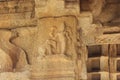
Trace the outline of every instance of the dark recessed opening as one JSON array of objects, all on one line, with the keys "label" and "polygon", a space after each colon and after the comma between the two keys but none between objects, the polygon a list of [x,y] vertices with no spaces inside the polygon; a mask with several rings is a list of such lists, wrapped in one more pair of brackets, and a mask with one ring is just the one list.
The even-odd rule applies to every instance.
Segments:
[{"label": "dark recessed opening", "polygon": [[102,34],[119,34],[120,32],[120,31],[113,31],[109,32],[105,32]]},{"label": "dark recessed opening", "polygon": [[90,9],[89,5],[90,1],[88,0],[81,0],[80,3],[81,12],[82,11],[90,11]]},{"label": "dark recessed opening", "polygon": [[102,55],[102,49],[100,48],[103,48],[99,45],[97,46],[88,46],[88,57],[98,57]]},{"label": "dark recessed opening", "polygon": [[100,60],[98,59],[94,59],[96,60],[92,60],[91,64],[91,68],[92,72],[96,72],[100,71]]},{"label": "dark recessed opening", "polygon": [[118,60],[117,63],[117,71],[120,72],[120,60]]},{"label": "dark recessed opening", "polygon": [[92,80],[101,80],[100,74],[93,74],[92,76]]},{"label": "dark recessed opening", "polygon": [[117,56],[120,56],[120,44],[118,45],[117,46]]},{"label": "dark recessed opening", "polygon": [[93,59],[89,61],[87,65],[87,72],[99,72],[100,70],[100,59]]}]

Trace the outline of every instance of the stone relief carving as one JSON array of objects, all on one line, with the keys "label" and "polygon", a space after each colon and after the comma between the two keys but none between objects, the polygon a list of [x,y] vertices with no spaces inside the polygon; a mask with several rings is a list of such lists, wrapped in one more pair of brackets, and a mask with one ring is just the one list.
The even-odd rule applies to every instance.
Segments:
[{"label": "stone relief carving", "polygon": [[72,36],[73,34],[72,30],[70,26],[66,26],[63,22],[62,25],[57,26],[59,27],[54,26],[51,28],[50,39],[46,40],[46,54],[62,54],[63,56],[63,54],[68,56],[72,56],[73,53],[70,51],[72,50],[74,45]]},{"label": "stone relief carving", "polygon": [[[119,6],[120,8],[119,4],[119,0],[114,0],[116,1],[112,0],[111,1],[107,0],[100,0],[98,1],[94,0],[90,0],[91,4],[90,3],[90,8],[93,14],[95,20],[97,20],[101,22],[102,23],[106,23],[114,21],[113,22],[115,21],[113,20],[119,19],[120,14],[119,16],[120,13],[119,12]],[[115,3],[117,4],[114,4]]]},{"label": "stone relief carving", "polygon": [[[42,76],[42,73],[46,75],[47,77],[52,72],[46,73],[47,70],[54,71],[58,73],[61,69],[61,75],[63,75],[63,72],[64,70],[69,71],[73,71],[71,75],[71,76],[75,76],[73,74],[75,73],[74,70],[76,59],[77,54],[75,49],[76,47],[76,35],[77,21],[75,17],[72,16],[68,17],[64,16],[62,17],[55,18],[53,17],[40,19],[39,22],[39,24],[35,27],[29,27],[13,29],[12,31],[18,35],[12,39],[11,42],[22,49],[26,52],[29,62],[32,67],[33,76],[35,76],[35,74],[34,73],[42,71],[41,74],[37,74],[40,76]],[[70,65],[74,65],[72,66],[66,67],[65,63],[66,64]],[[68,72],[64,72],[65,75],[69,74]],[[60,61],[60,63],[59,63],[55,61]],[[62,67],[58,67],[58,65],[60,66]],[[56,60],[53,59],[57,58],[56,59]],[[52,74],[55,75],[57,74]],[[61,23],[58,23],[59,22]],[[39,64],[41,65],[38,65]],[[51,67],[52,66],[54,67]],[[52,75],[51,76],[52,78]]]},{"label": "stone relief carving", "polygon": [[[59,29],[55,26],[54,25],[51,29],[51,33],[48,35],[50,35],[50,39],[46,40],[46,51],[49,51],[47,52],[49,53],[46,52],[46,54],[60,54],[64,54],[65,52],[66,42],[65,38],[64,25],[63,25],[59,27],[61,29]],[[48,48],[47,49],[47,47],[48,47]]]},{"label": "stone relief carving", "polygon": [[[87,12],[88,11],[81,11],[81,3],[85,8],[86,4],[82,4],[80,0],[1,0],[0,3],[0,80],[6,80],[10,78],[10,80],[40,80],[89,80],[109,80],[109,78],[115,80],[119,79],[119,74],[116,75],[117,72],[116,67],[120,68],[119,62],[119,58],[114,58],[119,55],[119,45],[115,45],[120,42],[119,38],[120,34],[119,33],[120,31],[119,26],[115,26],[112,28],[108,26],[101,25],[104,24],[114,22],[115,24],[120,22],[119,7],[119,0],[82,0],[89,3],[89,7],[91,11]],[[102,46],[102,51],[98,50],[91,52],[88,47],[94,46],[98,45]],[[95,72],[94,69],[99,69],[99,72]],[[107,65],[109,61],[110,65]],[[115,73],[110,74],[114,71]],[[99,65],[94,65],[94,63]],[[108,67],[109,69],[111,71],[108,71]],[[114,62],[114,66],[112,66]],[[88,69],[90,69],[90,73]],[[96,23],[99,22],[100,24]],[[92,58],[91,56],[92,53]]]},{"label": "stone relief carving", "polygon": [[[22,46],[24,43],[23,43],[24,42],[24,38],[22,39],[22,37],[24,37],[27,36],[28,37],[28,39],[30,39],[31,38],[35,46],[39,46],[34,49],[33,49],[33,52],[28,52],[29,50],[27,51],[27,53],[31,53],[31,54],[34,53],[33,55],[38,56],[39,54],[45,56],[45,55],[56,55],[56,54],[61,54],[61,55],[68,55],[68,56],[71,56],[71,57],[75,55],[74,53],[75,53],[75,36],[73,37],[72,35],[75,35],[75,32],[74,31],[75,31],[75,29],[72,29],[72,26],[71,26],[67,24],[67,21],[64,22],[64,20],[61,19],[61,18],[56,18],[56,20],[58,20],[59,21],[60,20],[60,21],[63,21],[63,22],[60,23],[59,25],[53,24],[49,26],[43,25],[42,23],[41,25],[38,25],[38,27],[34,28],[33,30],[32,28],[25,28],[25,31],[27,34],[26,35],[22,35],[22,33],[25,33],[23,31],[21,31],[22,29],[17,29],[15,31],[18,32],[18,34],[20,34],[21,36],[19,36],[17,38],[13,40],[13,43],[15,44],[22,47],[23,49],[26,50],[26,48],[29,48],[27,47],[25,48],[25,46]],[[50,22],[52,22],[55,23],[56,21],[54,21],[54,18],[53,19],[52,18],[50,18]],[[47,19],[43,19],[43,21],[45,24],[50,24],[48,22],[46,22],[44,20],[47,20]],[[45,32],[43,32],[43,31],[48,31],[48,33],[47,34],[41,34],[42,32],[45,33]],[[29,43],[26,43],[30,45],[32,43],[31,40],[29,40]],[[31,34],[33,34],[33,36],[30,36]],[[28,46],[32,48],[33,46]],[[31,32],[28,32],[29,29]],[[74,24],[71,25],[76,26]],[[42,37],[46,35],[46,37]],[[37,39],[35,41],[33,39]],[[41,32],[41,30],[44,30]],[[44,39],[41,41],[41,39]],[[44,27],[41,26],[43,25]],[[45,29],[44,27],[46,27]],[[33,37],[32,39],[31,37]],[[21,42],[23,40],[23,42]],[[34,52],[36,52],[36,54]],[[67,18],[64,18],[67,19]],[[72,19],[71,19],[72,22]],[[74,21],[74,19],[73,20]],[[36,33],[36,32],[38,32]],[[40,35],[38,36],[38,35]],[[34,51],[34,50],[36,50]],[[49,18],[48,18],[49,19]],[[41,20],[42,21],[42,20]],[[48,28],[48,29],[47,29]],[[74,30],[74,31],[73,31]],[[27,32],[28,32],[28,33]],[[35,35],[35,36],[34,36]],[[20,37],[21,37],[21,38]],[[19,42],[19,43],[18,43]],[[21,43],[20,43],[21,42]],[[39,43],[39,44],[38,44]],[[37,55],[38,54],[38,55]],[[30,57],[29,58],[30,58]]]},{"label": "stone relief carving", "polygon": [[[5,67],[10,67],[11,65],[12,69],[12,70],[18,67],[21,68],[22,68],[24,64],[24,67],[26,63],[27,64],[25,55],[24,51],[21,50],[23,49],[21,49],[10,42],[10,41],[12,37],[12,33],[9,31],[4,30],[0,30],[0,37],[1,35],[0,44],[1,44],[0,49],[1,49],[4,51],[0,53],[3,54],[1,53],[5,53],[3,55],[9,56],[8,57],[8,60],[11,62],[7,64],[11,64],[10,66],[8,65],[3,66]],[[20,64],[21,63],[23,64]]]}]

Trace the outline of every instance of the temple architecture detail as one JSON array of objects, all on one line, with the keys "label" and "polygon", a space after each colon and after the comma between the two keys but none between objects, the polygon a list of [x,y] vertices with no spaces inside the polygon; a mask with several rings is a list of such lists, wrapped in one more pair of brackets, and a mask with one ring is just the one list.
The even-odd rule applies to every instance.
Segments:
[{"label": "temple architecture detail", "polygon": [[0,0],[0,80],[120,80],[120,0]]}]

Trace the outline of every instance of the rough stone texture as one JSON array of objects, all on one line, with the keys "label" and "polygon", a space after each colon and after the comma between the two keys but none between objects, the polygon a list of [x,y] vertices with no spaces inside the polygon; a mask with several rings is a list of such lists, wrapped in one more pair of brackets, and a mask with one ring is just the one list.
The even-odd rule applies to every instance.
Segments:
[{"label": "rough stone texture", "polygon": [[120,80],[120,22],[120,0],[0,0],[0,80]]},{"label": "rough stone texture", "polygon": [[14,72],[16,73],[10,72],[4,72],[0,74],[0,79],[3,80],[31,80],[27,77],[30,76],[29,72],[25,71],[27,72]]}]

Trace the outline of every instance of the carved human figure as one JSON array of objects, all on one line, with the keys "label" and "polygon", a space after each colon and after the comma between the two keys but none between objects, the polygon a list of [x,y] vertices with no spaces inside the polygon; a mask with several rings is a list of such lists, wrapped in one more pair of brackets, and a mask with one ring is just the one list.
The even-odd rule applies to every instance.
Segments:
[{"label": "carved human figure", "polygon": [[50,39],[49,39],[46,41],[47,45],[46,50],[47,48],[47,53],[50,54],[64,54],[65,53],[66,41],[64,30],[64,26],[60,26],[59,28],[55,26],[51,28]]},{"label": "carved human figure", "polygon": [[77,58],[76,57],[76,54],[75,43],[74,44],[75,40],[75,33],[74,33],[72,28],[70,27],[72,26],[68,26],[66,25],[65,29],[66,43],[67,47],[66,45],[66,50],[65,55],[66,55],[72,58],[73,59]]},{"label": "carved human figure", "polygon": [[46,52],[44,53],[49,54],[60,54],[68,56],[72,58],[75,58],[76,55],[73,55],[76,53],[74,44],[73,35],[74,37],[73,32],[70,26],[67,26],[63,24],[59,27],[54,26],[51,28],[51,32],[50,35],[49,33],[50,37],[46,42],[46,46],[45,49],[46,47]]}]

